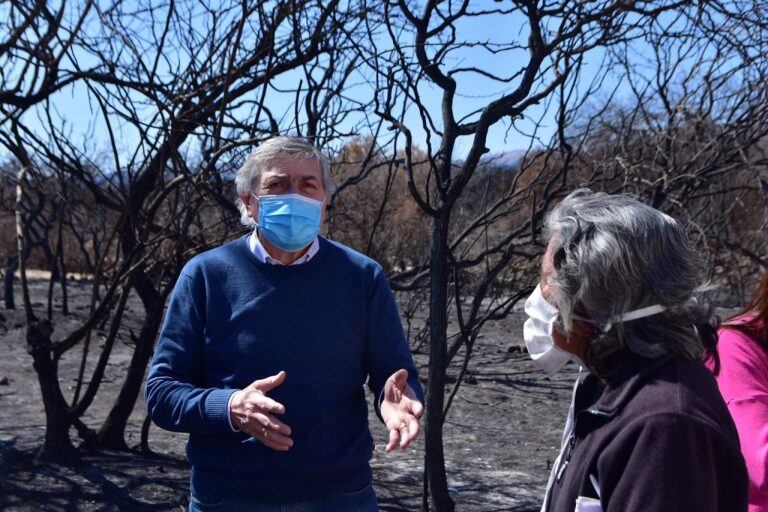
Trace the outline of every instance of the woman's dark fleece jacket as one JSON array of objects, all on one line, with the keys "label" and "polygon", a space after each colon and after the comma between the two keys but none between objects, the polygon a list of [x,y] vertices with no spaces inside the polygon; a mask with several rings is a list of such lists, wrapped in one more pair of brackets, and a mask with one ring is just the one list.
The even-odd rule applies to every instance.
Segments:
[{"label": "woman's dark fleece jacket", "polygon": [[654,360],[635,358],[628,361],[614,377],[603,383],[593,375],[587,375],[577,387],[574,397],[574,424],[572,434],[554,470],[556,477],[548,493],[546,512],[574,512],[578,496],[598,498],[604,511],[688,511],[705,512],[710,511],[745,512],[747,505],[747,476],[736,429],[711,373],[702,364],[668,356]]}]

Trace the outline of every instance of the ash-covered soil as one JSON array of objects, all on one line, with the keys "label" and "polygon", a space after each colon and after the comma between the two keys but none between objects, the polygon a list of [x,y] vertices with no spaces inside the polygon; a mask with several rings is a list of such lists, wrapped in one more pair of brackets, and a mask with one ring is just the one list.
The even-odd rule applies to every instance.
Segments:
[{"label": "ash-covered soil", "polygon": [[[552,379],[546,378],[518,348],[522,343],[522,318],[516,313],[505,321],[487,325],[476,344],[469,368],[469,375],[456,396],[443,431],[449,486],[458,511],[537,511],[550,467],[555,457],[577,368],[569,367]],[[0,305],[0,395],[0,510],[184,511],[188,498],[188,467],[184,455],[185,435],[166,432],[153,426],[150,431],[150,448],[161,456],[150,459],[135,453],[107,452],[94,454],[84,452],[80,460],[59,464],[34,462],[34,452],[44,436],[45,417],[31,357],[26,351],[22,309],[6,310]],[[404,452],[385,453],[386,432],[371,410],[371,429],[377,446],[371,464],[382,511],[408,511],[421,509],[423,439]],[[90,427],[98,428],[113,405],[131,356],[129,329],[138,331],[144,307],[132,296],[120,339],[112,354],[104,382],[84,419]],[[59,289],[54,296],[54,341],[81,324],[88,310],[90,285],[89,281],[70,282],[70,316],[61,316]],[[72,394],[83,349],[78,346],[63,357],[60,366],[60,378],[66,393]],[[141,396],[134,409],[127,436],[129,445],[138,446],[145,410]],[[39,316],[45,315],[48,280],[32,280],[32,301]],[[107,331],[95,331],[87,367],[92,369]],[[426,354],[415,353],[424,380],[427,375]],[[463,353],[459,353],[449,373],[458,376]],[[22,301],[17,287],[17,306]]]}]

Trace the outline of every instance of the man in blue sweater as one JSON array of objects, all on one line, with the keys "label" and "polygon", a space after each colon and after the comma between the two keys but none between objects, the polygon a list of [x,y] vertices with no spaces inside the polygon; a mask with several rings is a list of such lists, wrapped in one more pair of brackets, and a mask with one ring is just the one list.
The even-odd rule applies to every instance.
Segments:
[{"label": "man in blue sweater", "polygon": [[375,410],[390,432],[386,451],[407,447],[418,435],[423,393],[385,274],[378,263],[342,245],[318,236],[328,199],[334,190],[327,156],[301,138],[275,137],[259,145],[237,173],[236,185],[244,220],[257,226],[253,233],[192,258],[183,268],[173,292],[146,383],[146,402],[152,420],[164,429],[190,433],[186,452],[192,466],[190,511],[378,511],[369,462],[373,447],[363,386],[366,380],[374,398]]}]

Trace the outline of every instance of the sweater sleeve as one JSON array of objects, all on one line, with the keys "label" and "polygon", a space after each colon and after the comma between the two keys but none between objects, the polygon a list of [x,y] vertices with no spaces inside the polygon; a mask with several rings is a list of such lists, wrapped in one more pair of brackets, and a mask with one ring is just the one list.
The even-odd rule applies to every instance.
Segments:
[{"label": "sweater sleeve", "polygon": [[377,265],[372,288],[369,293],[366,311],[366,364],[368,372],[368,386],[374,397],[375,411],[381,420],[380,398],[387,379],[398,370],[407,369],[409,374],[408,383],[422,402],[424,401],[423,390],[418,375],[402,326],[395,299],[383,270]]},{"label": "sweater sleeve", "polygon": [[[601,492],[601,501],[606,512],[636,512],[653,510],[657,512],[691,510],[703,512],[746,509],[746,474],[739,450],[713,428],[694,419],[678,414],[659,414],[638,419],[609,443],[598,459],[597,475]],[[734,501],[743,500],[743,504]]]},{"label": "sweater sleeve", "polygon": [[717,379],[722,394],[730,411],[737,428],[750,479],[753,502],[756,494],[760,503],[768,504],[768,354],[744,333],[730,329],[720,330],[718,349],[721,366]]},{"label": "sweater sleeve", "polygon": [[203,341],[205,301],[204,284],[201,277],[193,277],[182,271],[173,290],[147,379],[145,397],[149,415],[158,426],[171,431],[193,433],[217,433],[232,432],[229,420],[228,402],[235,389],[205,388],[202,383]]}]

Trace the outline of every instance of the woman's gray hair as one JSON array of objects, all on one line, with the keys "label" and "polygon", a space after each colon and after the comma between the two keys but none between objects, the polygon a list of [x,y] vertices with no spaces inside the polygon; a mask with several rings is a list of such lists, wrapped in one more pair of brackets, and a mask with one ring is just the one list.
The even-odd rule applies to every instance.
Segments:
[{"label": "woman's gray hair", "polygon": [[253,226],[256,222],[248,216],[246,207],[240,196],[250,194],[259,182],[263,168],[267,163],[278,158],[303,159],[316,160],[322,169],[322,183],[327,198],[331,197],[335,191],[335,187],[331,173],[331,165],[329,157],[321,150],[302,137],[276,136],[261,143],[248,156],[243,164],[237,172],[235,179],[237,197],[236,203],[241,214],[241,222],[247,226]]},{"label": "woman's gray hair", "polygon": [[[595,327],[595,334],[585,355],[587,364],[594,373],[604,376],[613,373],[630,353],[651,359],[664,354],[674,354],[691,360],[700,359],[705,349],[716,340],[716,323],[711,307],[690,299],[703,285],[705,267],[682,226],[671,217],[629,196],[594,193],[587,189],[580,189],[570,194],[549,213],[545,220],[545,232],[551,240],[554,273],[548,280],[553,290],[551,302],[560,312],[561,328],[566,334],[572,332],[574,317],[587,317]],[[615,321],[623,313],[657,304],[666,308],[662,313],[631,321]]]}]

